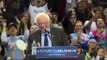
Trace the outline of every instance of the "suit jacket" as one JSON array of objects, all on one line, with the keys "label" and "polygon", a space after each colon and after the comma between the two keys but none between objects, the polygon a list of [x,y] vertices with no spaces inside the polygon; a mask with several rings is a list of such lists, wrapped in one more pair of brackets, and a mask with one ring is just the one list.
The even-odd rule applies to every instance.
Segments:
[{"label": "suit jacket", "polygon": [[[58,28],[53,28],[53,26],[50,30],[52,41],[52,46],[65,46],[69,45],[68,42],[67,36],[66,35],[63,30]],[[30,35],[29,34],[28,43],[27,54],[31,54],[31,46],[33,41],[35,40],[35,41],[40,43],[41,46],[41,31],[39,30],[35,32]]]}]

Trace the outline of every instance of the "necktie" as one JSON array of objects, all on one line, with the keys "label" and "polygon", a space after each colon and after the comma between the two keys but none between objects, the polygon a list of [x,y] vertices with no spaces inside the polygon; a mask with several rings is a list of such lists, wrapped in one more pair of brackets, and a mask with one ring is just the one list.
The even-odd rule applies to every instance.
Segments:
[{"label": "necktie", "polygon": [[46,32],[44,35],[44,46],[48,46],[48,40]]}]

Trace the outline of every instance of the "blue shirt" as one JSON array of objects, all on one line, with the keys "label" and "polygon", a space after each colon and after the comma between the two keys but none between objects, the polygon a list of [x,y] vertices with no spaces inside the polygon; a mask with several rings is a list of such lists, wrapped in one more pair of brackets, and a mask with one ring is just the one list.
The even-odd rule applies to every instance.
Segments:
[{"label": "blue shirt", "polygon": [[[6,51],[6,56],[9,57],[10,57],[10,47],[12,47],[8,44],[15,43],[16,43],[17,39],[18,41],[19,39],[24,41],[25,43],[24,38],[24,36],[17,36],[15,37],[8,37],[7,40],[8,46],[7,44]],[[14,59],[18,59],[23,60],[24,56],[23,57],[23,52],[21,50],[20,51],[16,45],[13,50],[14,55]]]}]

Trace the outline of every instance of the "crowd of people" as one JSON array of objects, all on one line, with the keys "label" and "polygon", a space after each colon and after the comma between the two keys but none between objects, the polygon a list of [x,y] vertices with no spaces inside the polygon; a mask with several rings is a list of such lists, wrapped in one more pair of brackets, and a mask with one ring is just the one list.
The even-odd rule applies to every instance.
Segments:
[{"label": "crowd of people", "polygon": [[[58,3],[54,4],[57,0],[15,0],[0,0],[0,59],[8,59],[8,57],[11,59],[18,59],[23,60],[27,54],[28,55],[30,55],[32,51],[31,49],[33,41],[34,41],[37,43],[39,43],[40,47],[44,47],[46,46],[50,47],[55,46],[77,46],[77,53],[80,54],[84,54],[85,56],[85,60],[92,60],[90,59],[97,60],[106,60],[107,58],[107,3],[106,5],[107,1],[105,0],[64,0],[62,1],[58,0]],[[18,39],[22,40],[23,41],[27,44],[27,47],[24,53],[25,55],[25,56],[22,53],[22,52],[15,44]],[[57,6],[57,10],[56,8]]]}]

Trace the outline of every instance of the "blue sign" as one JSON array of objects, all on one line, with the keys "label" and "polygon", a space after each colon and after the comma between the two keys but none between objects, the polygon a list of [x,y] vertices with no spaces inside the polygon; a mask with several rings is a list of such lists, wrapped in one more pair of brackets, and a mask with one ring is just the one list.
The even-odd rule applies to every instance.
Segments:
[{"label": "blue sign", "polygon": [[78,57],[77,51],[77,47],[75,46],[56,46],[52,47],[43,47],[37,48],[37,53],[36,58],[73,58]]}]

